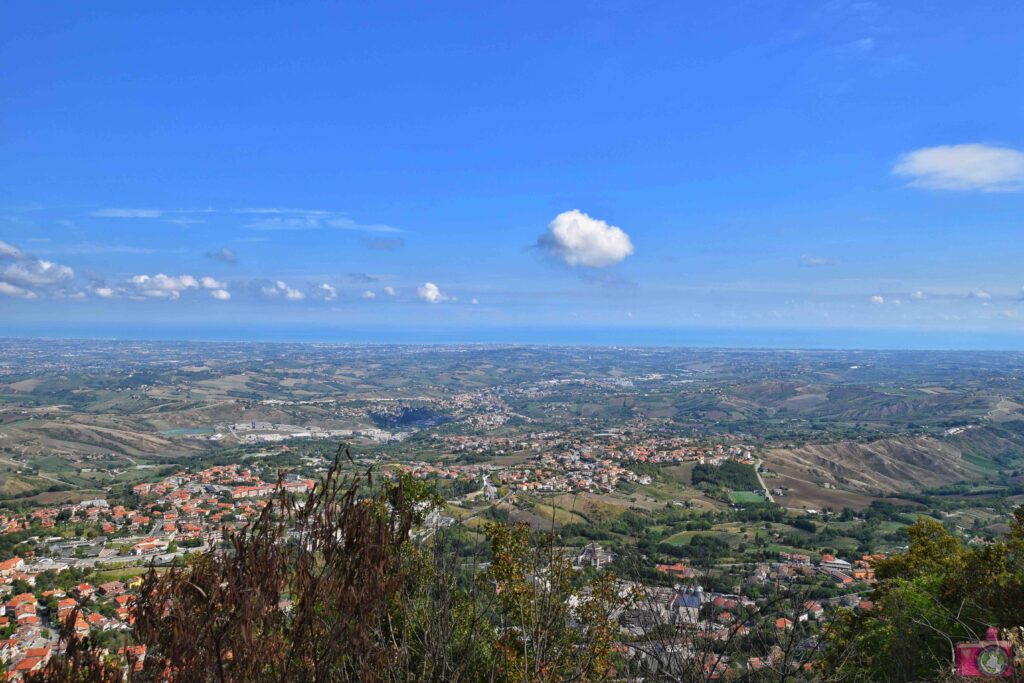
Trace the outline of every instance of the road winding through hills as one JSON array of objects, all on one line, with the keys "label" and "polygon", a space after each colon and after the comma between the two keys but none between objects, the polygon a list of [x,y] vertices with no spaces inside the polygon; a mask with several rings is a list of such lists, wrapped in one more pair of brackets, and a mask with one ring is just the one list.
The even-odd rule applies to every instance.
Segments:
[{"label": "road winding through hills", "polygon": [[764,494],[768,502],[775,503],[774,499],[764,481],[760,472],[760,467],[762,463],[762,459],[757,459],[754,464],[755,473],[760,484],[764,492]]}]

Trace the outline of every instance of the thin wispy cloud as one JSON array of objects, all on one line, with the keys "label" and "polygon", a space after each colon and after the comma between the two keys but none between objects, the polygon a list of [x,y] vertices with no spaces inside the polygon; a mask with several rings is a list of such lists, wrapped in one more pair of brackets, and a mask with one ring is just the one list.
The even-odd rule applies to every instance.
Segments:
[{"label": "thin wispy cloud", "polygon": [[212,251],[206,253],[207,258],[234,265],[239,261],[237,255],[234,251],[227,247],[223,247],[220,249]]},{"label": "thin wispy cloud", "polygon": [[155,209],[125,208],[103,208],[91,212],[90,215],[94,217],[113,218],[150,219],[161,218],[164,214],[163,210]]},{"label": "thin wispy cloud", "polygon": [[163,219],[163,222],[176,225],[186,228],[191,226],[206,223],[202,220],[184,217],[175,217],[173,218],[169,218]]},{"label": "thin wispy cloud", "polygon": [[835,264],[835,260],[829,257],[807,254],[805,254],[800,257],[800,265],[807,267],[820,267],[833,265]]},{"label": "thin wispy cloud", "polygon": [[402,249],[405,245],[405,239],[394,237],[387,238],[383,237],[376,238],[363,238],[363,244],[370,249],[381,251],[396,251]]},{"label": "thin wispy cloud", "polygon": [[1011,192],[1024,191],[1024,153],[1016,149],[982,144],[960,144],[921,148],[902,155],[892,169],[892,174],[910,179],[910,186],[926,189],[939,190],[996,192]]},{"label": "thin wispy cloud", "polygon": [[235,209],[235,213],[254,216],[256,219],[246,224],[250,229],[273,231],[289,231],[329,229],[370,233],[400,233],[405,232],[396,227],[381,223],[359,223],[342,213],[322,210],[308,210],[267,208]]},{"label": "thin wispy cloud", "polygon": [[875,49],[876,43],[874,38],[870,37],[865,37],[845,43],[839,46],[837,50],[842,56],[857,57],[867,55]]},{"label": "thin wispy cloud", "polygon": [[160,253],[182,253],[182,249],[168,250],[127,245],[111,244],[79,243],[45,249],[36,250],[37,253],[46,254],[85,255],[114,254],[133,254],[144,255]]}]

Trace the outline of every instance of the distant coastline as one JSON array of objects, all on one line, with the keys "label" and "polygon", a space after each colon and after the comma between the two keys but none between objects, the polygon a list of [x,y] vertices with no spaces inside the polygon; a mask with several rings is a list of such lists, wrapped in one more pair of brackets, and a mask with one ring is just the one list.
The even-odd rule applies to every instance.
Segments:
[{"label": "distant coastline", "polygon": [[494,327],[436,328],[416,326],[404,327],[347,327],[340,325],[187,325],[73,324],[17,324],[0,327],[0,337],[25,338],[152,341],[193,341],[366,344],[488,344],[565,345],[701,348],[825,350],[939,350],[962,351],[1024,351],[1024,334],[940,331],[815,329],[705,328],[587,327]]}]

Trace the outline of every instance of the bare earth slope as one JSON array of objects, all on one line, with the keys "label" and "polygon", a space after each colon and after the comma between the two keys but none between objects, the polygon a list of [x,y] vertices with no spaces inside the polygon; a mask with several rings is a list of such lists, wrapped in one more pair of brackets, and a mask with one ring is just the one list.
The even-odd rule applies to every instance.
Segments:
[{"label": "bare earth slope", "polygon": [[790,449],[770,449],[765,456],[769,467],[779,473],[779,483],[785,486],[787,477],[817,484],[828,483],[838,488],[867,493],[890,493],[910,491],[972,478],[977,475],[976,470],[963,458],[961,449],[952,442],[931,437],[903,437],[884,439],[868,443],[847,442],[808,445]]}]

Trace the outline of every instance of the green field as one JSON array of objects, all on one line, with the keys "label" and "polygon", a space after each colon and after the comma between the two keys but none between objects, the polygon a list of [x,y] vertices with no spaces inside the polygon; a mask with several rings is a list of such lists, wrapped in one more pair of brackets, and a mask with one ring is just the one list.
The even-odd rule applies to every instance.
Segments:
[{"label": "green field", "polygon": [[736,504],[747,504],[764,502],[764,497],[760,493],[752,491],[730,491],[728,495],[731,501]]}]

